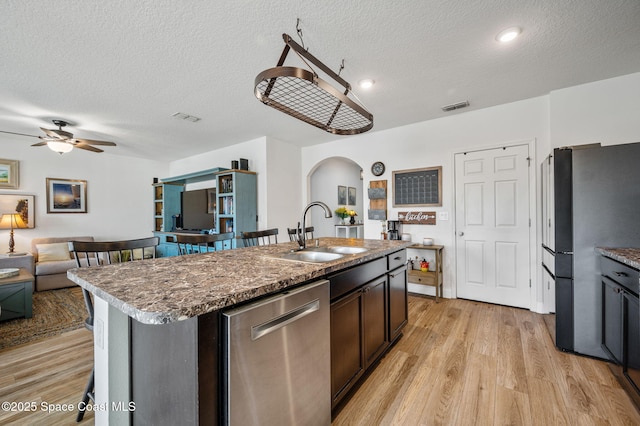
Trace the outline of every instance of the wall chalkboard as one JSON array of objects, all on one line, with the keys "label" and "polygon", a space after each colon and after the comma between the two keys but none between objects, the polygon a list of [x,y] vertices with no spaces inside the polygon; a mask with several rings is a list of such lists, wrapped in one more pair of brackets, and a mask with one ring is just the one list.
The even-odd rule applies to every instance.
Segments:
[{"label": "wall chalkboard", "polygon": [[442,189],[442,166],[398,171],[393,171],[393,207],[424,206],[442,206],[442,201],[441,197]]}]

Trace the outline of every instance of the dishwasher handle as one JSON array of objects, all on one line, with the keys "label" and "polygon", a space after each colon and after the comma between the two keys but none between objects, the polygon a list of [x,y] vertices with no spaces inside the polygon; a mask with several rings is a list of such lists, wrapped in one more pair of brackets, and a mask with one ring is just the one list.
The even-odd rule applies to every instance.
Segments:
[{"label": "dishwasher handle", "polygon": [[261,324],[256,325],[251,327],[251,339],[254,341],[287,325],[292,323],[320,309],[320,301],[317,299],[292,310],[286,313]]}]

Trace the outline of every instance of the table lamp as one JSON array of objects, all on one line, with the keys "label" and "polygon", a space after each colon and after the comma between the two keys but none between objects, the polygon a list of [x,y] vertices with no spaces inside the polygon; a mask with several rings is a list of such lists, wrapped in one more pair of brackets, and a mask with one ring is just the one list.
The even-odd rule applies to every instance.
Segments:
[{"label": "table lamp", "polygon": [[6,213],[1,215],[3,216],[0,219],[0,229],[10,229],[9,250],[10,256],[14,251],[15,244],[14,239],[14,228],[27,228],[26,224],[19,213]]}]

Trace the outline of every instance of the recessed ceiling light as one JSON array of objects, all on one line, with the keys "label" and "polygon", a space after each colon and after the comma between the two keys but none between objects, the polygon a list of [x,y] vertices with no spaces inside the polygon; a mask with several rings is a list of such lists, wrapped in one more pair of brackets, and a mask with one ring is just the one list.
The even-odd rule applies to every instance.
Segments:
[{"label": "recessed ceiling light", "polygon": [[359,87],[363,89],[368,89],[372,87],[374,84],[376,82],[372,79],[363,79],[358,82]]},{"label": "recessed ceiling light", "polygon": [[497,34],[496,39],[498,41],[505,43],[513,40],[521,34],[521,29],[518,27],[511,27],[504,30]]}]

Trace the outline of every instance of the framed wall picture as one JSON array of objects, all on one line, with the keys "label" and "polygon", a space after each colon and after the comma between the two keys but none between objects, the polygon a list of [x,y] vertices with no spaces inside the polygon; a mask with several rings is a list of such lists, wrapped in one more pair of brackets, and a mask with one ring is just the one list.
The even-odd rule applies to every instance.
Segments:
[{"label": "framed wall picture", "polygon": [[34,199],[34,195],[10,194],[0,194],[0,215],[11,213],[20,213],[23,220],[26,224],[28,228],[35,228],[35,216],[34,212],[35,206]]},{"label": "framed wall picture", "polygon": [[354,187],[348,187],[348,205],[355,206],[356,204],[356,188]]},{"label": "framed wall picture", "polygon": [[348,187],[339,185],[338,188],[338,205],[346,205],[347,203],[347,188]]},{"label": "framed wall picture", "polygon": [[47,178],[46,183],[47,213],[87,213],[87,180],[75,180],[51,178]]},{"label": "framed wall picture", "polygon": [[427,206],[431,207],[442,206],[442,166],[398,171],[393,171],[393,207],[404,207]]},{"label": "framed wall picture", "polygon": [[16,160],[0,159],[0,188],[5,189],[19,189],[19,162]]}]

